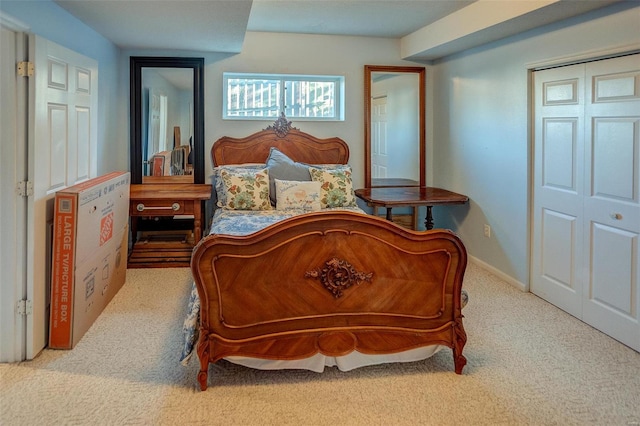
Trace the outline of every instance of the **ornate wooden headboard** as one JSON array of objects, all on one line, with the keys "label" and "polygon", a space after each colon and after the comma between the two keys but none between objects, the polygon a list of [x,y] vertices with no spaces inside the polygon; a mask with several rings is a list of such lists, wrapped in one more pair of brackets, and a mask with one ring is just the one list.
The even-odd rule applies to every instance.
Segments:
[{"label": "ornate wooden headboard", "polygon": [[232,164],[255,163],[266,163],[271,147],[275,147],[295,161],[310,164],[346,164],[349,159],[349,148],[345,141],[337,137],[321,139],[291,127],[291,123],[282,115],[272,126],[244,138],[222,137],[213,144],[211,151],[211,158],[214,166]]}]

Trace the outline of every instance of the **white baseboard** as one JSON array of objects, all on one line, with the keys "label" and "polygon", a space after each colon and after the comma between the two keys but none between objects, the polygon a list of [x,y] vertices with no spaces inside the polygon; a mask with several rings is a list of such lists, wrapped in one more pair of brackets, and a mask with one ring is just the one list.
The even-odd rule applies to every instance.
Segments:
[{"label": "white baseboard", "polygon": [[468,259],[476,265],[497,276],[519,290],[524,292],[528,292],[529,290],[527,285],[519,281],[499,270],[474,256],[468,255]]}]

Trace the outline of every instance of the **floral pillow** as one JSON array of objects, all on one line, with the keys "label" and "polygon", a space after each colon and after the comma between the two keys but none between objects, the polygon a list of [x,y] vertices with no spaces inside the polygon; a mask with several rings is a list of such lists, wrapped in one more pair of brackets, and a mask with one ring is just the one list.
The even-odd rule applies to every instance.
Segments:
[{"label": "floral pillow", "polygon": [[321,203],[323,208],[342,207],[352,207],[357,205],[352,183],[352,172],[350,167],[345,165],[330,169],[311,167],[309,169],[312,181],[317,181],[321,183]]},{"label": "floral pillow", "polygon": [[290,181],[275,179],[276,197],[276,210],[301,209],[312,211],[316,211],[321,210],[322,206],[320,201],[321,195],[321,183],[316,181]]},{"label": "floral pillow", "polygon": [[214,192],[216,207],[223,207],[227,204],[226,199],[224,184],[220,176],[221,171],[225,170],[233,174],[241,173],[248,169],[251,171],[258,171],[263,169],[267,166],[263,163],[244,163],[246,164],[228,165],[217,166],[213,168],[213,173],[211,176],[211,182],[215,190]]},{"label": "floral pillow", "polygon": [[269,178],[267,169],[227,169],[223,168],[218,171],[218,176],[221,182],[222,190],[222,200],[219,201],[221,207],[233,210],[272,210],[269,198]]}]

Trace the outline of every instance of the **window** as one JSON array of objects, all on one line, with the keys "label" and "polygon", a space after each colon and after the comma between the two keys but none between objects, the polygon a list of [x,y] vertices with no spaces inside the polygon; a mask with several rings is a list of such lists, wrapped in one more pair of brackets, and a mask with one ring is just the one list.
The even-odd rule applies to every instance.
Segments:
[{"label": "window", "polygon": [[223,73],[223,119],[260,120],[278,118],[283,112],[288,119],[309,120],[344,121],[344,96],[344,77],[340,76],[283,75],[271,74],[257,74]]}]

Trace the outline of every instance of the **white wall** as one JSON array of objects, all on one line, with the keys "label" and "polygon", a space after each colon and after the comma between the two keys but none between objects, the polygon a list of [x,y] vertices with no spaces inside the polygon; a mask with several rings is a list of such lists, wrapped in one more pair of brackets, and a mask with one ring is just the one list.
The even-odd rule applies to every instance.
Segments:
[{"label": "white wall", "polygon": [[402,61],[399,57],[399,41],[379,38],[306,35],[302,34],[256,33],[246,33],[242,53],[206,64],[205,79],[205,142],[207,171],[206,176],[210,174],[210,147],[221,136],[243,137],[272,125],[273,120],[255,121],[222,120],[222,72],[255,72],[263,73],[345,75],[345,122],[292,121],[293,126],[319,137],[340,137],[348,143],[350,151],[350,162],[354,170],[354,186],[362,187],[364,179],[364,65],[417,65],[412,62]]},{"label": "white wall", "polygon": [[[527,286],[529,278],[529,196],[530,156],[528,68],[537,63],[563,58],[601,55],[603,50],[640,48],[640,4],[627,2],[488,45],[438,61],[434,67],[434,139],[433,184],[470,196],[470,206],[443,207],[433,208],[437,226],[454,229],[462,238],[470,254]],[[491,225],[492,235],[489,240],[482,235],[484,223]]]}]

